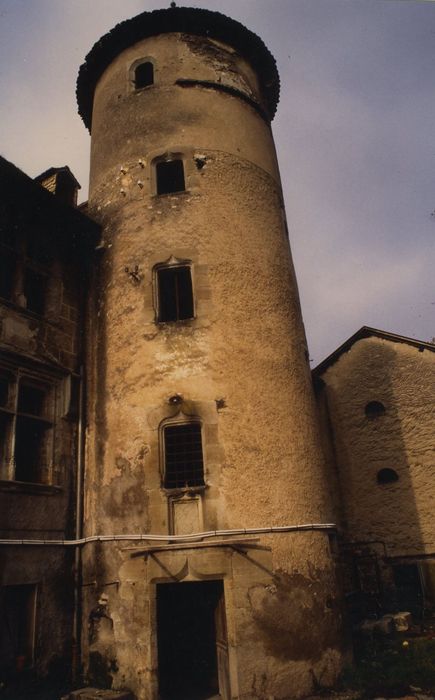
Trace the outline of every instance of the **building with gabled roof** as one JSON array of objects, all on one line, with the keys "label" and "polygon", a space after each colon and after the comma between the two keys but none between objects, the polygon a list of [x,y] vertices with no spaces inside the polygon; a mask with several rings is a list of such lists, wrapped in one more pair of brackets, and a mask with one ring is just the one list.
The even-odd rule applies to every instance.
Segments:
[{"label": "building with gabled roof", "polygon": [[420,617],[424,608],[433,609],[435,602],[435,525],[433,515],[435,476],[435,444],[433,438],[435,427],[435,344],[367,327],[363,327],[313,370],[324,441],[324,450],[328,458],[332,498],[335,502],[334,519],[338,525],[346,560],[347,592],[355,597],[362,593],[368,593],[367,606],[376,598],[379,608],[387,611],[392,607],[410,608]]}]

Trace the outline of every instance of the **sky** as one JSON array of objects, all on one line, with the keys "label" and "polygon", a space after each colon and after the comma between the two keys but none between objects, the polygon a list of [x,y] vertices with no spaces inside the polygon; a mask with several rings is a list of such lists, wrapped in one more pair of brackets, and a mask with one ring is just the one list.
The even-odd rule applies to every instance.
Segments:
[{"label": "sky", "polygon": [[[428,0],[191,0],[185,4],[220,11],[240,21],[262,38],[276,59],[281,80],[281,98],[273,125],[282,179],[289,230],[312,366],[316,365],[364,324],[430,342],[435,335],[435,282],[434,269],[435,213],[435,2]],[[81,200],[86,199],[89,161],[89,135],[78,116],[75,101],[75,83],[79,66],[94,43],[116,23],[143,11],[169,6],[169,0],[0,0],[0,154],[33,177],[52,166],[68,165],[82,185]]]}]

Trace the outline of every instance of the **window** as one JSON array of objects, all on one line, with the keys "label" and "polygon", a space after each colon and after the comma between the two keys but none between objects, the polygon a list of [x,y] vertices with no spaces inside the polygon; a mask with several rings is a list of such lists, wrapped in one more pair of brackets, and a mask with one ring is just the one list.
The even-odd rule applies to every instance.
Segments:
[{"label": "window", "polygon": [[385,468],[378,471],[377,476],[377,483],[381,485],[394,483],[398,481],[399,477],[396,471],[390,468]]},{"label": "window", "polygon": [[34,659],[36,585],[8,585],[0,588],[0,666],[11,671],[21,671],[33,665]]},{"label": "window", "polygon": [[175,159],[173,160],[163,160],[156,163],[156,189],[158,195],[180,192],[185,190],[184,165],[182,159]]},{"label": "window", "polygon": [[2,230],[0,237],[0,297],[40,315],[44,315],[46,308],[49,279],[47,269],[50,259],[48,252],[41,241],[32,239],[21,241]]},{"label": "window", "polygon": [[164,444],[164,486],[169,489],[204,486],[204,476],[201,423],[196,422],[167,425],[163,430]]},{"label": "window", "polygon": [[41,315],[43,314],[45,310],[47,286],[47,276],[29,267],[25,268],[23,290],[27,309]]},{"label": "window", "polygon": [[28,375],[20,370],[12,371],[0,369],[0,479],[45,484],[50,483],[53,445],[54,409],[54,386]]},{"label": "window", "polygon": [[0,297],[12,301],[14,296],[17,267],[17,263],[16,240],[10,231],[3,229],[0,233]]},{"label": "window", "polygon": [[190,319],[194,317],[193,291],[192,286],[191,265],[172,265],[168,266],[157,267],[156,271],[157,281],[158,322],[170,322]]},{"label": "window", "polygon": [[146,61],[136,66],[134,73],[134,78],[135,88],[139,89],[153,85],[154,81],[154,66],[150,61]]},{"label": "window", "polygon": [[385,414],[385,407],[381,402],[377,401],[370,401],[365,407],[365,414],[367,418],[371,419],[375,419]]}]

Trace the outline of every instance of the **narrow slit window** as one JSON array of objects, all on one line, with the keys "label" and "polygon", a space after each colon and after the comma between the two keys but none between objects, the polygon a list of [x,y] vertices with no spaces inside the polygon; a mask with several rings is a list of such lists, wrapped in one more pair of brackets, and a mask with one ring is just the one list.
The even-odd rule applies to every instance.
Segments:
[{"label": "narrow slit window", "polygon": [[158,304],[158,322],[164,322],[178,321],[190,319],[194,317],[192,280],[190,265],[183,266],[178,266],[162,267],[157,270]]},{"label": "narrow slit window", "polygon": [[197,422],[167,426],[164,430],[164,453],[165,467],[164,484],[165,488],[182,488],[200,486],[204,486],[204,473],[201,428],[201,424]]},{"label": "narrow slit window", "polygon": [[161,161],[156,164],[157,195],[180,192],[185,190],[184,166],[182,159],[177,159],[175,160]]},{"label": "narrow slit window", "polygon": [[135,89],[140,89],[154,84],[154,67],[151,61],[147,61],[138,65],[135,69],[134,75],[135,85]]}]

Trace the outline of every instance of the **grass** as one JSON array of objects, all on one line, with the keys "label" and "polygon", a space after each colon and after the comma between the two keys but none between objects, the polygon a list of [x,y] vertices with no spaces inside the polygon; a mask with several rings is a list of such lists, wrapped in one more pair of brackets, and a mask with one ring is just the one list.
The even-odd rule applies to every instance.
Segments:
[{"label": "grass", "polygon": [[362,642],[356,650],[356,660],[354,666],[346,668],[342,674],[341,683],[343,687],[357,691],[363,697],[396,697],[412,692],[411,686],[429,693],[435,693],[435,640],[418,638],[403,638],[391,640],[383,638],[374,638],[368,641]]}]

